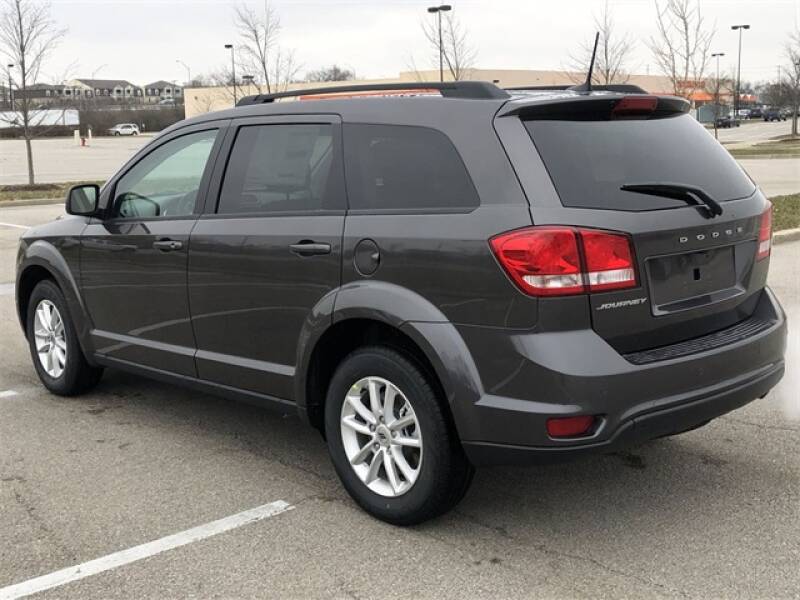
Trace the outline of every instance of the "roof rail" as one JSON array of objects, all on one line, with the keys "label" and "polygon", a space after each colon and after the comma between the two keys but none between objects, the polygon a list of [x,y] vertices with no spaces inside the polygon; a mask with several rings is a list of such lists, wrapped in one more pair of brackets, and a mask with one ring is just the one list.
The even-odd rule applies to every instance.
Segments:
[{"label": "roof rail", "polygon": [[[608,84],[606,85],[592,85],[592,91],[609,91],[611,92],[645,94],[649,92],[638,86],[630,84]],[[563,91],[576,89],[576,86],[568,85],[548,85],[544,86],[521,86],[504,88],[509,91],[546,91],[550,90],[554,91],[563,90]]]},{"label": "roof rail", "polygon": [[330,95],[362,92],[401,91],[438,91],[443,97],[469,99],[506,99],[510,97],[506,91],[489,82],[477,81],[456,81],[454,82],[421,82],[347,85],[295,90],[275,93],[247,96],[238,101],[237,106],[242,106],[273,102],[278,99],[292,97]]}]

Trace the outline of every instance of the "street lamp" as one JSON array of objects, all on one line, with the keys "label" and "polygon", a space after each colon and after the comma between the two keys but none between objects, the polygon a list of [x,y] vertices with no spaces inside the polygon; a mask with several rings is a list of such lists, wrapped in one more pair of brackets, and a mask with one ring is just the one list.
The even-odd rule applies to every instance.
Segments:
[{"label": "street lamp", "polygon": [[186,71],[187,75],[187,85],[191,85],[191,71],[189,66],[181,60],[180,59],[176,59],[176,63],[178,63],[183,66]]},{"label": "street lamp", "polygon": [[721,57],[725,56],[725,53],[712,53],[712,58],[716,58],[716,78],[715,101],[714,124],[715,139],[718,139],[718,130],[717,121],[719,114],[720,92],[720,83],[719,62]]},{"label": "street lamp", "polygon": [[233,87],[234,105],[238,104],[237,103],[237,93],[236,84],[235,63],[234,46],[231,44],[225,44],[224,47],[230,50],[231,55],[232,75]]},{"label": "street lamp", "polygon": [[442,26],[441,13],[449,11],[453,8],[449,5],[431,6],[427,8],[427,13],[436,14],[438,19],[438,35],[439,57],[439,62],[440,82],[444,82],[443,75],[443,49]]},{"label": "street lamp", "polygon": [[8,84],[8,102],[10,106],[10,110],[13,112],[15,110],[13,94],[12,85],[11,69],[16,65],[13,64],[7,64]]},{"label": "street lamp", "polygon": [[741,62],[742,38],[742,31],[750,28],[750,25],[746,24],[739,25],[734,25],[730,28],[735,31],[739,30],[738,61],[737,72],[736,91],[734,101],[734,120],[738,119],[739,100],[740,92],[740,86],[741,82],[740,78]]}]

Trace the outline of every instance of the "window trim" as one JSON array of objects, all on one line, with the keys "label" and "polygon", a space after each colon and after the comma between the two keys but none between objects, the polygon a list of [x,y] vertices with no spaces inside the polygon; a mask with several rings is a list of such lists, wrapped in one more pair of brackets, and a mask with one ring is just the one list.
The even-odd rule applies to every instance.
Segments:
[{"label": "window trim", "polygon": [[[222,121],[213,121],[179,129],[166,135],[162,138],[157,138],[137,153],[108,181],[101,195],[101,202],[105,203],[102,220],[109,223],[122,223],[175,220],[196,219],[202,212],[208,190],[209,182],[223,143],[227,136],[227,130],[228,120]],[[118,183],[123,178],[151,154],[163,146],[184,136],[215,130],[217,134],[201,177],[198,193],[192,213],[185,215],[179,215],[163,217],[126,217],[112,216],[113,207]]]},{"label": "window trim", "polygon": [[[308,113],[304,114],[293,114],[235,118],[230,121],[223,145],[219,151],[214,171],[210,180],[204,206],[199,217],[203,219],[260,218],[274,218],[305,216],[340,216],[346,214],[347,206],[346,182],[345,178],[341,118],[338,114],[328,113]],[[260,125],[331,125],[333,136],[333,148],[336,153],[341,166],[342,186],[341,192],[345,201],[343,209],[311,211],[283,211],[236,213],[217,213],[225,175],[239,130],[243,127]]]}]

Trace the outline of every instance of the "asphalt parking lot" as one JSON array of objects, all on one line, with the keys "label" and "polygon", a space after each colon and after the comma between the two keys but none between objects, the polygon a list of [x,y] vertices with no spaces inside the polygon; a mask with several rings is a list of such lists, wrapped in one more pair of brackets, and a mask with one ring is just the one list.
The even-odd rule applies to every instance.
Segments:
[{"label": "asphalt parking lot", "polygon": [[[37,183],[59,183],[67,181],[103,180],[115,173],[123,163],[152,138],[153,134],[143,134],[138,136],[122,137],[98,137],[90,141],[88,146],[78,146],[70,137],[33,139],[34,163]],[[4,139],[0,141],[0,185],[27,183],[27,167],[24,140]]]},{"label": "asphalt parking lot", "polygon": [[[320,436],[295,418],[110,371],[96,390],[85,396],[69,399],[48,395],[38,383],[14,312],[13,267],[17,238],[25,227],[56,217],[60,206],[0,208],[0,598],[37,589],[31,580],[79,565],[84,575],[93,571],[92,560],[110,556],[99,573],[43,592],[51,598],[274,597],[627,597],[798,597],[800,586],[800,335],[792,332],[788,376],[769,396],[695,431],[616,454],[547,468],[498,468],[479,471],[469,494],[453,513],[419,527],[400,529],[373,520],[356,507],[338,483]],[[800,318],[800,241],[775,246],[769,280],[794,323]],[[115,554],[152,541],[145,559],[113,566]],[[209,536],[209,523],[229,517],[237,522],[228,531]],[[258,520],[241,512],[269,505]],[[173,549],[167,537],[187,531]]]},{"label": "asphalt parking lot", "polygon": [[765,142],[779,136],[791,134],[791,121],[778,121],[766,122],[761,119],[753,119],[751,120],[741,120],[739,127],[718,129],[718,137],[719,141],[727,145],[737,145],[751,143]]}]

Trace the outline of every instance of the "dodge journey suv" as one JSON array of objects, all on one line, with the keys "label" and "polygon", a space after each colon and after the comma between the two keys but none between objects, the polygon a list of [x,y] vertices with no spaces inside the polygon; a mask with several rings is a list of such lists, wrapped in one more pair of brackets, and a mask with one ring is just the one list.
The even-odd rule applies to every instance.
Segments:
[{"label": "dodge journey suv", "polygon": [[95,386],[104,368],[115,368],[298,414],[325,437],[335,470],[352,498],[370,514],[396,524],[414,524],[448,511],[465,495],[476,465],[557,461],[684,432],[767,394],[783,375],[786,317],[766,283],[771,246],[771,204],[725,150],[694,120],[682,98],[652,96],[632,86],[610,86],[589,91],[562,88],[504,90],[482,81],[351,87],[247,97],[235,108],[179,122],[149,143],[100,189],[88,184],[69,190],[66,218],[27,231],[20,241],[16,292],[19,315],[40,380],[53,394],[74,395]]}]

